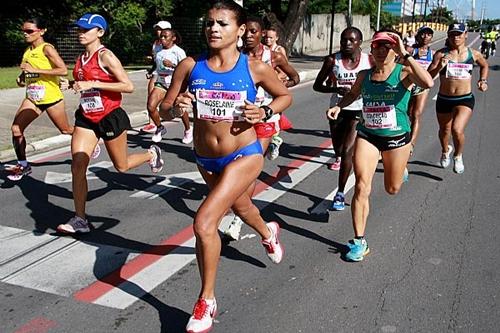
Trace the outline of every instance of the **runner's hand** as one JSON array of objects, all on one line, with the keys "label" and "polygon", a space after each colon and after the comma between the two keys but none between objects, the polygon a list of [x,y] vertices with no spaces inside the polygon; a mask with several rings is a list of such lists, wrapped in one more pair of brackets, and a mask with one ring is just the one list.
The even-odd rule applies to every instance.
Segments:
[{"label": "runner's hand", "polygon": [[402,40],[399,36],[398,34],[390,32],[384,32],[388,35],[393,39],[395,43],[393,47],[393,49],[396,53],[397,55],[401,57],[405,55],[407,53],[406,48]]},{"label": "runner's hand", "polygon": [[487,82],[481,80],[477,82],[478,89],[483,92],[487,91],[488,87],[488,86]]},{"label": "runner's hand", "polygon": [[61,90],[67,90],[71,88],[69,79],[65,78],[60,78],[59,82],[59,86]]},{"label": "runner's hand", "polygon": [[20,87],[24,87],[25,85],[25,76],[24,72],[20,72],[22,73],[16,78],[16,84]]},{"label": "runner's hand", "polygon": [[240,107],[243,112],[242,115],[245,119],[245,121],[249,123],[254,124],[261,122],[265,115],[265,112],[258,106],[254,104],[247,100],[245,100],[245,105]]},{"label": "runner's hand", "polygon": [[444,68],[445,67],[446,67],[449,62],[450,59],[449,59],[448,55],[441,57],[440,65],[440,69]]},{"label": "runner's hand", "polygon": [[34,73],[35,71],[35,70],[29,63],[25,62],[23,62],[22,64],[21,62],[20,69],[23,70],[25,72],[30,73]]},{"label": "runner's hand", "polygon": [[192,93],[188,92],[184,92],[184,93],[179,94],[176,99],[174,105],[174,115],[177,117],[181,116],[184,112],[188,112],[188,113],[193,111],[193,104],[192,104],[195,99],[195,97]]},{"label": "runner's hand", "polygon": [[341,110],[341,108],[337,106],[333,106],[335,107],[329,108],[326,112],[327,118],[331,120],[336,120]]},{"label": "runner's hand", "polygon": [[75,92],[79,92],[88,90],[93,88],[93,83],[96,81],[75,81],[72,87],[72,88]]}]

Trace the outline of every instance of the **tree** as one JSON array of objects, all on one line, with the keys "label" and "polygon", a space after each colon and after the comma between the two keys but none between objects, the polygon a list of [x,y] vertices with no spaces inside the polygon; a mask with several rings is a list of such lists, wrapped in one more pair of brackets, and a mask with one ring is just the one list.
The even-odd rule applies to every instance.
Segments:
[{"label": "tree", "polygon": [[454,22],[453,12],[447,9],[447,7],[438,7],[431,9],[430,16],[432,20],[439,23],[450,24]]}]

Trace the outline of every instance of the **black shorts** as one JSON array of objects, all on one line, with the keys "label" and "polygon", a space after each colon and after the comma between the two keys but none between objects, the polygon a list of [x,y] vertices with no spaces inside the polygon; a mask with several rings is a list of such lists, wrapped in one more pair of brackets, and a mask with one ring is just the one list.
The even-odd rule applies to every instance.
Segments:
[{"label": "black shorts", "polygon": [[51,103],[43,104],[38,104],[34,103],[36,107],[42,111],[43,112],[47,110],[49,108],[57,104],[63,100],[64,99],[60,99],[56,101]]},{"label": "black shorts", "polygon": [[406,145],[411,142],[411,133],[409,132],[405,133],[401,135],[390,137],[379,136],[371,134],[358,130],[357,137],[363,139],[367,141],[373,145],[380,151],[387,151],[395,149]]},{"label": "black shorts", "polygon": [[126,112],[121,108],[117,108],[98,122],[99,123],[95,123],[86,118],[82,113],[79,108],[75,113],[75,127],[80,127],[88,129],[93,130],[97,137],[102,139],[106,141],[111,140],[117,137],[127,130],[131,128],[130,120]]},{"label": "black shorts", "polygon": [[475,103],[475,99],[473,93],[457,96],[449,96],[438,94],[436,102],[436,113],[453,113],[455,106],[464,106],[468,107],[473,110]]}]

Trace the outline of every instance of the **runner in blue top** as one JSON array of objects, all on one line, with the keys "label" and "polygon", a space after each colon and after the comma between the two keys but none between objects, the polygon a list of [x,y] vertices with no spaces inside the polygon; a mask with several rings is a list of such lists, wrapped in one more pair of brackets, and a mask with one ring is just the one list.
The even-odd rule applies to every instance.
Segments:
[{"label": "runner in blue top", "polygon": [[[179,64],[174,72],[170,88],[160,107],[160,115],[167,120],[193,106],[194,118],[194,149],[198,168],[209,188],[209,193],[199,208],[194,220],[194,231],[196,239],[196,251],[201,280],[201,290],[187,326],[187,332],[207,332],[211,329],[216,312],[215,289],[217,266],[221,249],[221,242],[218,232],[218,224],[226,212],[231,209],[259,234],[268,256],[273,263],[279,263],[283,255],[283,249],[278,239],[279,225],[275,222],[265,224],[258,209],[253,203],[247,191],[260,173],[263,165],[262,148],[257,139],[253,125],[263,119],[268,119],[275,113],[280,113],[292,103],[291,95],[270,66],[257,59],[251,59],[237,50],[238,39],[244,34],[246,18],[243,8],[233,1],[224,0],[213,3],[207,13],[205,32],[209,50],[207,55],[196,58],[188,57]],[[257,86],[261,86],[274,98],[267,107],[260,107],[254,104]],[[179,93],[184,92],[186,88],[190,91],[176,99]]]},{"label": "runner in blue top", "polygon": [[[352,103],[361,95],[363,99],[362,117],[358,126],[358,133],[355,143],[353,159],[354,171],[356,179],[354,196],[352,202],[352,215],[355,238],[348,243],[349,251],[346,255],[346,259],[352,261],[361,261],[370,250],[364,237],[369,209],[369,198],[373,178],[381,152],[384,169],[384,183],[386,191],[390,194],[396,194],[402,185],[403,175],[410,153],[410,126],[407,112],[411,86],[415,83],[424,88],[429,88],[433,86],[433,80],[427,71],[422,68],[406,50],[399,35],[393,32],[380,31],[375,33],[372,39],[371,50],[375,64],[374,68],[359,72],[356,80],[351,89],[336,106],[327,110],[327,116],[331,119],[336,119],[342,108]],[[404,60],[405,66],[395,62],[397,56]]]},{"label": "runner in blue top", "polygon": [[[411,124],[411,140],[412,148],[414,148],[420,129],[420,119],[425,107],[430,89],[423,89],[415,84],[412,90],[412,95],[410,99],[409,113]],[[416,43],[409,51],[418,63],[419,63],[426,71],[432,62],[434,51],[430,49],[430,44],[432,40],[434,31],[429,26],[423,26],[418,31],[416,35]]]}]

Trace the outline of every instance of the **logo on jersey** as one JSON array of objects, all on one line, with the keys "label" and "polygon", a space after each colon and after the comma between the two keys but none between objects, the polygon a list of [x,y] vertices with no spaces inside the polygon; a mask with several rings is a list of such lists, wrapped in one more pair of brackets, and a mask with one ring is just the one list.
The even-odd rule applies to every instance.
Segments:
[{"label": "logo on jersey", "polygon": [[215,88],[222,89],[224,86],[225,85],[221,82],[216,82],[212,84],[212,87]]},{"label": "logo on jersey", "polygon": [[195,79],[197,80],[193,80],[191,84],[194,85],[204,85],[206,84],[206,80],[204,79]]},{"label": "logo on jersey", "polygon": [[395,148],[400,147],[405,145],[405,137],[402,138],[397,140],[389,140],[388,143],[388,147],[391,148]]},{"label": "logo on jersey", "polygon": [[79,81],[83,81],[84,80],[84,76],[83,71],[82,69],[78,69],[77,74],[78,79]]}]

